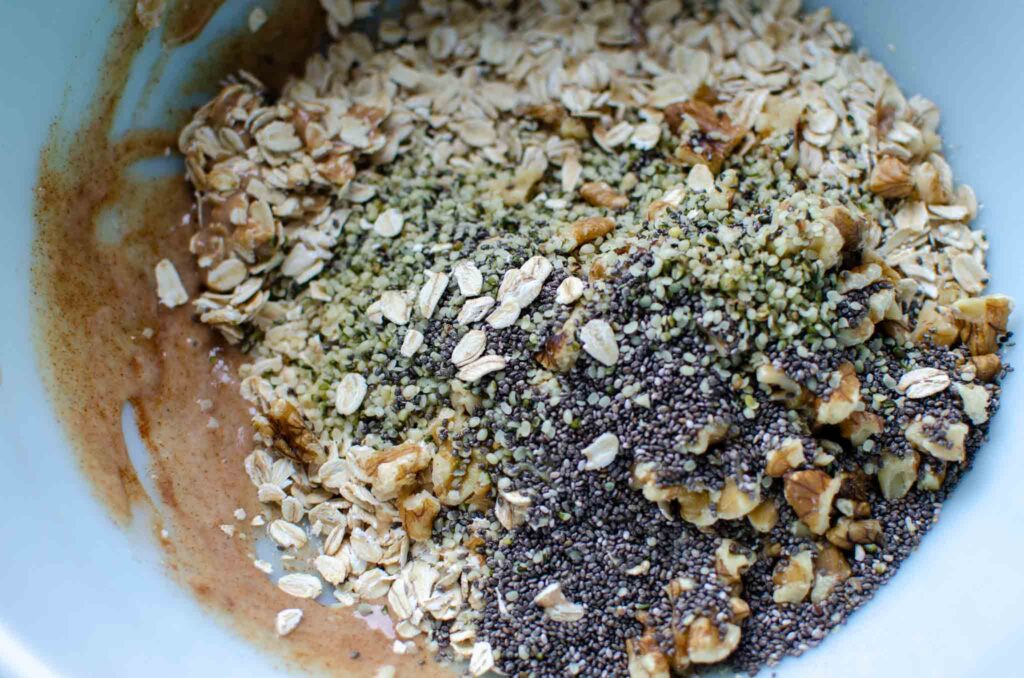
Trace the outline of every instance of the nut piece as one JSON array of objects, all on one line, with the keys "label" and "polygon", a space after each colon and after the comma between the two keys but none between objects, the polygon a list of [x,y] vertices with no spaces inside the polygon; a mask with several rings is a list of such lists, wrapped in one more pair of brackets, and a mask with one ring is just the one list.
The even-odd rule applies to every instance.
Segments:
[{"label": "nut piece", "polygon": [[733,478],[729,478],[726,482],[717,501],[716,513],[721,520],[734,520],[744,517],[756,508],[760,500],[760,484],[757,485],[753,496],[740,489]]},{"label": "nut piece", "polygon": [[806,470],[790,473],[785,479],[784,495],[787,501],[804,524],[814,533],[820,535],[825,533],[830,524],[830,517],[833,501],[841,485],[840,478],[832,478],[825,472],[818,470]]},{"label": "nut piece", "polygon": [[854,366],[847,362],[842,364],[830,379],[830,383],[834,383],[838,378],[838,383],[826,399],[817,398],[816,403],[816,421],[820,424],[839,424],[854,412],[861,400],[860,382],[856,374]]},{"label": "nut piece", "polygon": [[916,369],[906,373],[901,377],[897,385],[897,390],[906,394],[909,399],[922,399],[944,391],[951,383],[948,374],[941,370],[926,367]]},{"label": "nut piece", "polygon": [[623,209],[628,206],[629,202],[628,198],[615,190],[607,182],[586,182],[579,188],[581,197],[589,204],[598,207],[603,207],[616,210]]},{"label": "nut piece", "polygon": [[915,343],[920,344],[929,341],[938,346],[952,346],[959,337],[960,331],[952,312],[948,307],[938,306],[934,301],[928,300],[922,306],[917,316],[915,328],[911,336]]},{"label": "nut piece", "polygon": [[877,475],[881,491],[886,500],[893,501],[903,498],[907,493],[916,479],[921,456],[916,452],[912,452],[904,457],[900,457],[889,453],[882,454],[882,463]]},{"label": "nut piece", "polygon": [[719,577],[728,584],[736,584],[740,582],[742,576],[756,561],[756,556],[752,553],[743,553],[736,542],[730,539],[723,539],[715,554],[715,569]]},{"label": "nut piece", "polygon": [[700,617],[692,623],[689,628],[687,645],[689,660],[696,664],[714,664],[725,660],[736,648],[740,642],[741,634],[740,626],[727,622],[724,626],[725,631],[724,635],[720,635],[718,628],[712,620],[704,617]]},{"label": "nut piece", "polygon": [[681,136],[680,143],[675,152],[675,158],[684,165],[705,164],[716,176],[721,170],[724,162],[739,145],[746,133],[742,128],[734,125],[728,115],[718,113],[712,106],[702,101],[695,100],[669,105],[664,112],[671,129]]},{"label": "nut piece", "polygon": [[840,434],[849,440],[853,445],[858,447],[871,437],[882,433],[884,429],[884,420],[880,416],[873,413],[862,411],[856,411],[840,423]]},{"label": "nut piece", "polygon": [[855,218],[846,207],[839,206],[828,207],[824,212],[825,218],[833,224],[838,231],[843,241],[842,251],[847,252],[859,251],[861,245],[862,238],[867,229],[867,223],[861,219]]},{"label": "nut piece", "polygon": [[847,531],[848,540],[856,544],[861,544],[876,543],[882,535],[883,529],[881,524],[878,520],[871,519],[865,520],[852,521],[849,525]]},{"label": "nut piece", "polygon": [[266,415],[274,440],[274,448],[287,457],[309,464],[322,464],[326,457],[318,438],[307,424],[301,412],[290,401],[279,399],[272,403]]},{"label": "nut piece", "polygon": [[641,637],[626,640],[626,645],[628,660],[628,670],[630,678],[669,678],[670,674],[669,662],[665,654],[661,651],[657,641],[651,634],[646,633]]},{"label": "nut piece", "polygon": [[971,360],[975,373],[976,379],[986,382],[991,382],[997,377],[1002,368],[1001,361],[998,355],[994,354],[972,356]]},{"label": "nut piece", "polygon": [[922,469],[917,484],[918,490],[935,492],[942,488],[946,475],[945,464],[939,463],[939,467],[934,466],[930,463]]},{"label": "nut piece", "polygon": [[781,400],[791,407],[798,407],[807,396],[804,388],[778,368],[770,364],[765,364],[758,367],[756,371],[756,377],[759,384],[768,388],[768,392],[774,400]]},{"label": "nut piece", "polygon": [[585,244],[593,241],[610,233],[615,227],[615,223],[613,219],[606,217],[586,217],[573,222],[567,229],[566,236],[573,244],[574,249]]},{"label": "nut piece", "polygon": [[553,372],[564,373],[570,371],[575,365],[581,348],[575,341],[575,332],[572,321],[567,321],[562,330],[549,337],[545,342],[542,350],[535,355],[535,359],[545,368]]},{"label": "nut piece", "polygon": [[961,462],[965,461],[966,457],[965,441],[969,428],[966,424],[959,422],[948,424],[941,424],[931,416],[927,416],[922,419],[915,421],[906,428],[905,435],[906,439],[916,448],[944,461]]},{"label": "nut piece", "polygon": [[833,546],[825,546],[815,560],[815,579],[811,594],[811,603],[819,603],[828,598],[834,590],[837,585],[847,580],[852,575],[852,571],[846,559],[840,551]]},{"label": "nut piece", "polygon": [[774,590],[772,599],[778,604],[794,604],[804,601],[811,589],[813,581],[813,566],[812,555],[810,551],[804,551],[794,556],[790,557],[787,562],[778,568],[773,575]]},{"label": "nut piece", "polygon": [[709,491],[690,491],[680,489],[677,496],[680,506],[680,514],[683,519],[698,527],[706,527],[717,522],[717,518],[712,511],[712,501]]},{"label": "nut piece", "polygon": [[907,164],[892,156],[885,156],[880,159],[871,173],[868,188],[874,193],[884,198],[904,198],[909,196],[914,188],[911,178],[910,169]]},{"label": "nut piece", "polygon": [[786,438],[779,447],[768,452],[765,473],[770,477],[781,477],[790,471],[800,467],[806,463],[806,459],[802,441],[797,438]]},{"label": "nut piece", "polygon": [[955,388],[962,400],[964,412],[975,426],[985,423],[989,417],[988,412],[989,394],[985,387],[978,384],[968,384],[958,383]]},{"label": "nut piece", "polygon": [[370,477],[374,495],[380,500],[388,500],[396,497],[404,490],[416,484],[418,473],[429,466],[433,458],[431,451],[420,443],[409,441],[397,446],[381,450],[367,449],[358,459],[358,463],[363,472]]},{"label": "nut piece", "polygon": [[973,356],[993,354],[999,349],[998,337],[1006,333],[1008,317],[1013,307],[1013,302],[1009,297],[1002,295],[990,295],[992,296],[962,299],[952,303],[954,315],[962,323],[961,337]]},{"label": "nut piece", "polygon": [[433,527],[433,523],[440,509],[440,503],[430,492],[422,491],[402,499],[399,505],[399,511],[402,524],[410,538],[415,541],[425,541],[430,539]]},{"label": "nut piece", "polygon": [[769,499],[764,501],[748,514],[747,518],[756,531],[763,533],[768,533],[774,528],[778,521],[778,511],[773,501]]}]

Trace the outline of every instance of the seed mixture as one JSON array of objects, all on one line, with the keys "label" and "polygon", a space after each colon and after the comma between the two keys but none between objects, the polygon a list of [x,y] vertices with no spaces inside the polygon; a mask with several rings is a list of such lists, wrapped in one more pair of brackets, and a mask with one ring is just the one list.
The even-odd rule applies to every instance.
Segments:
[{"label": "seed mixture", "polygon": [[[793,0],[640,3],[532,1],[488,4],[425,1],[398,19],[384,19],[373,38],[351,26],[373,6],[324,0],[333,43],[277,94],[243,71],[181,132],[180,145],[197,201],[192,251],[206,287],[192,302],[200,318],[249,354],[241,388],[254,407],[254,449],[244,465],[268,514],[254,519],[285,554],[288,573],[272,575],[281,589],[298,598],[331,597],[362,612],[381,605],[394,625],[396,653],[435,652],[473,675],[657,677],[722,663],[750,674],[815,645],[890,578],[938,516],[943,500],[976,455],[998,401],[1010,299],[984,293],[986,239],[969,225],[979,208],[971,188],[956,184],[941,151],[938,109],[923,97],[906,98],[881,66],[853,47],[850,30],[824,10],[804,14]],[[188,301],[172,265],[157,268],[161,300],[170,307]],[[302,612],[289,608],[274,622],[281,637],[300,625]]]}]

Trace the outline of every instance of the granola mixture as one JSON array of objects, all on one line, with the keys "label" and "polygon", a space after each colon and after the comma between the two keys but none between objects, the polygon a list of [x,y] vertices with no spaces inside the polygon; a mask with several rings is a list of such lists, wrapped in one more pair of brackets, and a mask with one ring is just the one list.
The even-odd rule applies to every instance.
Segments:
[{"label": "granola mixture", "polygon": [[[387,611],[399,653],[431,652],[462,661],[462,671],[520,676],[669,676],[721,663],[752,673],[815,645],[890,578],[936,519],[944,498],[971,463],[997,405],[1010,299],[985,293],[985,235],[969,227],[979,208],[970,186],[957,186],[942,152],[935,104],[902,94],[883,67],[852,47],[850,30],[824,10],[804,14],[793,0],[658,1],[644,5],[534,1],[485,5],[429,0],[368,36],[351,26],[372,4],[323,0],[334,42],[277,94],[243,71],[181,131],[180,145],[197,198],[192,252],[207,289],[192,301],[200,319],[248,352],[242,393],[253,405],[254,449],[245,466],[267,515],[254,518],[286,556],[283,576],[261,559],[254,563],[293,596]],[[163,261],[156,272],[161,302],[170,307],[189,301],[172,265]],[[282,637],[301,624],[302,611],[286,608],[274,622]]]}]

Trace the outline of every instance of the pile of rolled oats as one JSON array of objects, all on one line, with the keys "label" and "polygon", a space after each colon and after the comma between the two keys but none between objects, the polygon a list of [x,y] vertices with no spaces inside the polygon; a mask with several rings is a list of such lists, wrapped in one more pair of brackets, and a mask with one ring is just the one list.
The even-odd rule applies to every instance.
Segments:
[{"label": "pile of rolled oats", "polygon": [[[984,235],[968,226],[979,210],[972,189],[957,185],[941,151],[938,110],[928,99],[905,97],[880,65],[851,47],[851,32],[824,10],[804,14],[793,0],[621,3],[528,2],[487,5],[425,1],[398,20],[382,20],[375,39],[348,27],[371,6],[324,0],[334,43],[276,96],[242,72],[181,132],[180,145],[197,198],[197,229],[190,245],[206,287],[193,303],[201,319],[248,352],[242,394],[258,408],[247,472],[268,512],[266,531],[290,560],[278,587],[306,599],[330,591],[340,605],[383,605],[394,624],[397,652],[428,650],[464,660],[470,674],[665,676],[720,662],[751,672],[816,644],[892,575],[937,516],[941,501],[970,463],[997,405],[1010,299],[985,295]],[[163,262],[157,272],[164,303],[185,303],[176,273]],[[282,636],[299,625],[302,612],[283,609],[276,623]]]}]

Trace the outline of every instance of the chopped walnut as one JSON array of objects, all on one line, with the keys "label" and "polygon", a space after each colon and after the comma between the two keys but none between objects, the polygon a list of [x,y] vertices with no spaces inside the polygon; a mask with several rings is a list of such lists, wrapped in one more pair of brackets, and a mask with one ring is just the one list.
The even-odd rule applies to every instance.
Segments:
[{"label": "chopped walnut", "polygon": [[825,218],[835,226],[841,236],[843,252],[853,252],[859,250],[862,243],[862,239],[867,228],[867,223],[862,219],[855,218],[846,207],[834,206],[825,210]]},{"label": "chopped walnut", "polygon": [[629,205],[629,201],[627,197],[614,189],[605,182],[588,182],[581,185],[579,191],[581,196],[589,205],[617,210],[623,209]]},{"label": "chopped walnut", "polygon": [[818,470],[805,470],[791,473],[786,477],[784,491],[786,500],[803,523],[815,534],[824,534],[830,525],[830,516],[834,499],[841,485],[841,479],[831,477],[825,472]]},{"label": "chopped walnut", "polygon": [[882,433],[884,429],[884,420],[879,415],[863,411],[858,411],[853,413],[840,423],[840,434],[856,446],[860,446],[871,437]]},{"label": "chopped walnut", "polygon": [[756,377],[759,384],[766,387],[773,399],[781,400],[791,407],[798,407],[808,397],[808,393],[802,386],[792,379],[781,370],[770,364],[765,364],[758,367],[756,371]]},{"label": "chopped walnut", "polygon": [[768,533],[774,528],[778,521],[778,510],[775,504],[772,500],[765,500],[746,516],[747,518],[756,531],[763,533]]},{"label": "chopped walnut", "polygon": [[851,415],[856,409],[861,400],[860,383],[852,363],[845,362],[837,370],[839,383],[826,398],[817,398],[816,403],[816,419],[818,424],[838,424]]},{"label": "chopped walnut", "polygon": [[956,318],[962,322],[961,337],[973,356],[995,354],[999,347],[998,338],[1006,333],[1008,318],[1013,306],[1012,299],[1003,295],[990,295],[992,296],[962,299],[953,304],[953,311]]},{"label": "chopped walnut", "polygon": [[985,423],[989,419],[988,410],[989,400],[990,400],[988,392],[984,386],[977,384],[967,384],[957,383],[955,389],[962,400],[964,412],[975,426]]},{"label": "chopped walnut", "polygon": [[976,378],[981,381],[986,382],[993,381],[1000,372],[1002,368],[1001,360],[998,355],[993,354],[973,356],[970,360],[973,366]]},{"label": "chopped walnut", "polygon": [[319,464],[326,460],[326,456],[318,439],[310,428],[301,412],[291,402],[279,398],[272,403],[266,417],[273,431],[275,449],[290,458],[309,464]]},{"label": "chopped walnut", "polygon": [[934,492],[940,490],[945,480],[946,474],[945,464],[938,462],[937,466],[930,462],[922,468],[917,482],[917,486],[919,490]]},{"label": "chopped walnut", "polygon": [[831,595],[837,585],[852,577],[852,571],[846,559],[838,549],[832,546],[825,546],[815,559],[814,583],[810,595],[811,602],[820,603]]},{"label": "chopped walnut", "polygon": [[784,440],[779,447],[770,451],[767,456],[765,472],[768,476],[777,477],[782,477],[790,471],[798,468],[806,463],[803,444],[801,440],[796,438],[789,438]]},{"label": "chopped walnut", "polygon": [[691,624],[688,631],[688,640],[687,644],[689,660],[696,664],[713,664],[723,661],[734,651],[740,642],[741,630],[739,626],[728,622],[724,626],[725,634],[720,634],[718,626],[711,620],[701,616]]},{"label": "chopped walnut", "polygon": [[902,457],[888,453],[882,454],[882,462],[877,475],[879,484],[883,495],[887,500],[892,501],[900,499],[905,496],[915,481],[920,460],[920,456],[916,452],[912,452],[906,456]]},{"label": "chopped walnut", "polygon": [[709,491],[690,491],[680,489],[677,496],[680,506],[680,514],[683,519],[699,527],[705,527],[715,523],[717,519],[712,510],[712,501]]},{"label": "chopped walnut", "polygon": [[773,600],[778,604],[794,604],[804,601],[811,589],[814,575],[812,555],[811,551],[803,551],[789,559],[777,568],[773,576],[775,587],[773,594]]},{"label": "chopped walnut", "polygon": [[756,562],[756,556],[752,553],[742,551],[737,543],[730,539],[723,539],[715,553],[715,568],[718,575],[725,583],[736,584],[740,582],[742,575]]},{"label": "chopped walnut", "polygon": [[911,336],[912,340],[918,344],[929,342],[938,346],[951,346],[959,339],[960,330],[952,311],[947,307],[937,305],[934,301],[928,300],[922,306],[918,314],[915,327]]},{"label": "chopped walnut", "polygon": [[671,105],[665,108],[665,115],[671,129],[681,137],[680,143],[675,152],[675,158],[685,165],[706,164],[715,176],[720,172],[725,161],[739,145],[745,134],[745,130],[733,124],[728,115],[714,111],[713,107],[703,101],[695,100]]},{"label": "chopped walnut", "polygon": [[613,219],[606,217],[586,217],[573,222],[568,228],[566,235],[573,244],[574,248],[593,241],[611,232],[615,227],[615,223]]},{"label": "chopped walnut", "polygon": [[408,536],[415,541],[425,541],[430,539],[433,528],[433,523],[440,509],[440,503],[430,492],[422,491],[406,497],[399,502],[400,518]]},{"label": "chopped walnut", "polygon": [[758,504],[760,500],[759,486],[756,486],[753,496],[739,488],[734,479],[729,478],[726,482],[717,500],[716,512],[719,518],[725,520],[733,520],[741,518],[751,512]]},{"label": "chopped walnut", "polygon": [[905,437],[915,448],[944,461],[963,462],[966,458],[965,440],[970,427],[961,422],[949,424],[937,422],[933,417],[928,416],[910,424],[905,431]]},{"label": "chopped walnut", "polygon": [[656,638],[651,634],[646,633],[639,638],[627,639],[626,644],[628,663],[629,678],[669,678],[670,674],[669,662],[665,654],[660,648]]},{"label": "chopped walnut", "polygon": [[381,499],[392,499],[397,497],[403,489],[409,488],[417,483],[417,474],[429,466],[434,456],[428,448],[419,443],[410,441],[397,446],[381,450],[373,450],[359,461],[361,468],[372,480],[374,495]]},{"label": "chopped walnut", "polygon": [[885,156],[879,160],[872,172],[869,181],[869,189],[874,193],[884,198],[906,198],[914,191],[914,185],[911,180],[910,169],[907,164],[897,158],[890,156]]},{"label": "chopped walnut", "polygon": [[575,366],[581,350],[581,346],[575,339],[576,327],[579,319],[574,315],[564,323],[561,329],[547,338],[541,350],[534,356],[538,363],[552,372],[565,373],[569,371]]}]

